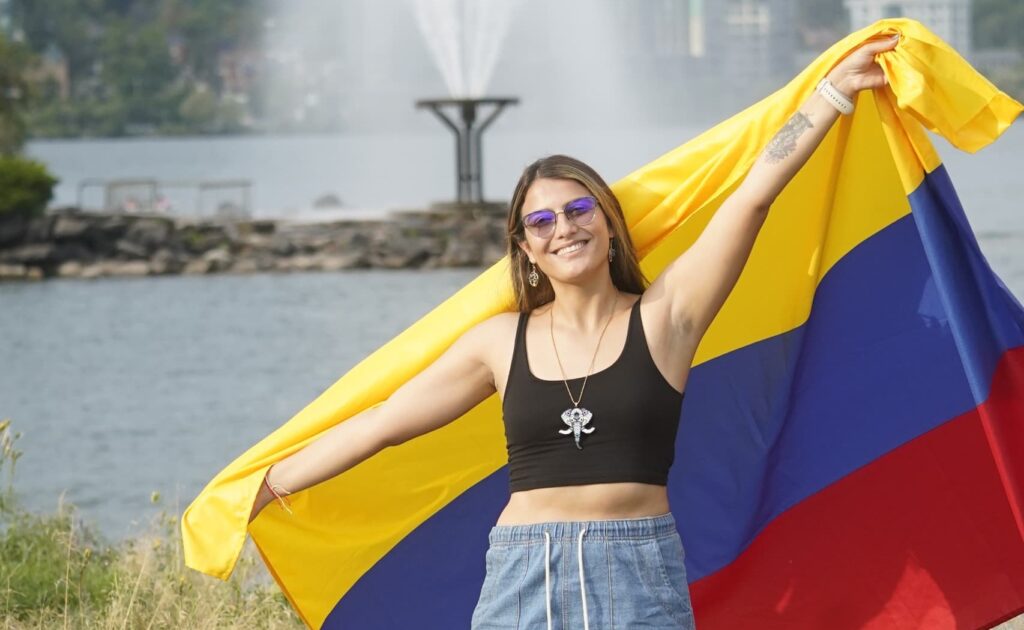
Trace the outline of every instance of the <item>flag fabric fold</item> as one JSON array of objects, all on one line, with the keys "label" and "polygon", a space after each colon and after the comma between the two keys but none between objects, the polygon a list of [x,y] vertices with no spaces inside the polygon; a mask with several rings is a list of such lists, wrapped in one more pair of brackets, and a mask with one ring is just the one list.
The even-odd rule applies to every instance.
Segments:
[{"label": "flag fabric fold", "polygon": [[[977,244],[952,184],[925,129],[972,153],[994,141],[1024,109],[981,76],[955,51],[916,21],[890,18],[853,33],[830,48],[779,91],[616,182],[612,187],[621,202],[646,275],[652,277],[695,241],[717,207],[734,191],[766,144],[842,57],[878,33],[900,33],[900,44],[878,57],[889,86],[859,94],[855,115],[841,118],[773,205],[742,275],[697,350],[684,401],[668,495],[686,550],[686,568],[698,627],[832,628],[983,627],[1024,610],[1024,309],[993,273]],[[340,476],[292,496],[292,516],[270,505],[246,530],[249,511],[267,467],[296,451],[339,422],[379,403],[440,355],[462,332],[493,314],[514,309],[506,261],[502,260],[358,365],[288,422],[240,456],[215,477],[182,515],[186,564],[221,579],[229,576],[249,532],[281,588],[310,628],[467,627],[483,579],[487,534],[509,496],[501,405],[495,395],[443,428],[377,455]]]}]

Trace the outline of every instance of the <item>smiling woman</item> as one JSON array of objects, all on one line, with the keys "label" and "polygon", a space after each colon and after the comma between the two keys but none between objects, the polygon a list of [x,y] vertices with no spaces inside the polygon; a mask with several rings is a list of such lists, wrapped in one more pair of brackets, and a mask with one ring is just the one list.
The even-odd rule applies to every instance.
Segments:
[{"label": "smiling woman", "polygon": [[[618,625],[692,629],[694,622],[681,539],[669,505],[667,487],[686,384],[698,345],[740,275],[772,203],[817,147],[839,115],[836,102],[863,89],[881,87],[885,80],[873,56],[894,49],[898,39],[887,37],[864,44],[836,66],[768,144],[744,180],[719,207],[698,238],[647,286],[618,198],[593,168],[566,155],[553,155],[527,166],[514,189],[507,222],[511,277],[518,313],[500,312],[466,331],[432,364],[401,386],[384,402],[341,423],[301,451],[269,467],[251,511],[252,519],[273,499],[291,514],[287,494],[334,477],[386,448],[397,446],[447,425],[496,393],[502,401],[511,494],[489,535],[486,575],[473,616],[473,628],[553,625],[554,618],[581,620],[583,628]],[[566,570],[571,556],[579,572]]]},{"label": "smiling woman", "polygon": [[[608,259],[612,283],[622,291],[639,294],[649,284],[642,274],[620,204],[602,177],[590,166],[574,158],[563,155],[553,155],[536,161],[525,169],[514,190],[509,211],[507,228],[509,236],[508,251],[516,300],[520,312],[527,312],[554,299],[551,273],[561,273],[555,265],[558,259],[546,259],[538,263],[539,254],[545,252],[565,256],[576,251],[555,251],[572,245],[588,249],[579,257],[589,257],[589,264],[577,265],[594,270],[604,256]],[[556,213],[551,207],[563,207],[562,213]]]}]

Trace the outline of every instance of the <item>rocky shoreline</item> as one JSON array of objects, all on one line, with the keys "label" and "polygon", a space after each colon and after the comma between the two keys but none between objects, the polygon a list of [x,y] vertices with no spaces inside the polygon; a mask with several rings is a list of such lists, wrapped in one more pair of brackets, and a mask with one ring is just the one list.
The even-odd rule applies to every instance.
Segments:
[{"label": "rocky shoreline", "polygon": [[317,271],[376,268],[399,269],[487,266],[505,255],[505,214],[493,206],[482,210],[452,209],[399,213],[394,220],[299,222],[264,220],[196,220],[157,215],[85,212],[72,208],[57,209],[39,217],[0,217],[0,280],[39,280],[49,278],[82,278],[192,274]]}]

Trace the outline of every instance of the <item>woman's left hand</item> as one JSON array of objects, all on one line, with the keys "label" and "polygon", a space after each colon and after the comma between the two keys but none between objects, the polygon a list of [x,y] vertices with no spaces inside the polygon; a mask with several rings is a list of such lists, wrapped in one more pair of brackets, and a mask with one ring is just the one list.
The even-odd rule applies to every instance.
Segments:
[{"label": "woman's left hand", "polygon": [[852,98],[861,90],[877,88],[886,85],[887,81],[881,68],[875,60],[875,55],[894,49],[898,42],[899,35],[870,40],[856,49],[841,61],[828,73],[827,77],[834,86],[843,93]]}]

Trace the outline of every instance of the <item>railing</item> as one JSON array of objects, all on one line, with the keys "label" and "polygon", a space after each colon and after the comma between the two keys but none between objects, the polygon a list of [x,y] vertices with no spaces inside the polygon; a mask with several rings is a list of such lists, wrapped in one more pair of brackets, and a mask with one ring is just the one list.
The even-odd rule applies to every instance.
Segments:
[{"label": "railing", "polygon": [[[111,179],[87,178],[78,183],[77,206],[84,210],[87,190],[99,188],[103,191],[103,210],[111,212],[171,214],[182,216],[233,218],[251,218],[251,195],[252,183],[247,180],[179,180],[165,181],[149,178],[125,179]],[[185,194],[171,194],[172,191],[185,191]],[[208,210],[215,200],[217,205]],[[227,190],[227,196],[220,194]]]}]

